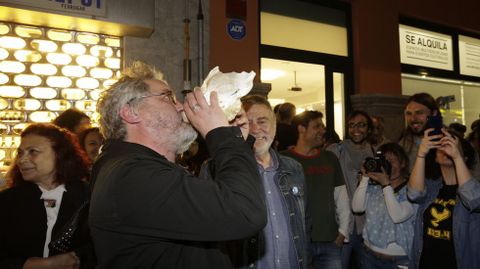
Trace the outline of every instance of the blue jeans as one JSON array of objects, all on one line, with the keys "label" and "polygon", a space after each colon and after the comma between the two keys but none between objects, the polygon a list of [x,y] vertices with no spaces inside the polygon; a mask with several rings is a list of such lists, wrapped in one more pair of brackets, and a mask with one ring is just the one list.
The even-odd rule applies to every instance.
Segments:
[{"label": "blue jeans", "polygon": [[408,268],[409,262],[408,256],[390,256],[390,258],[386,258],[373,252],[371,249],[364,245],[364,250],[362,253],[362,269],[397,269],[402,267],[398,266],[404,266],[403,268]]},{"label": "blue jeans", "polygon": [[[361,269],[361,261],[363,249],[362,245],[363,245],[363,237],[355,232],[350,233],[349,242],[343,245],[341,252],[341,260],[343,269]],[[355,231],[355,227],[354,230]]]},{"label": "blue jeans", "polygon": [[333,242],[311,242],[310,245],[312,253],[313,268],[318,269],[341,269],[341,247],[339,247]]}]

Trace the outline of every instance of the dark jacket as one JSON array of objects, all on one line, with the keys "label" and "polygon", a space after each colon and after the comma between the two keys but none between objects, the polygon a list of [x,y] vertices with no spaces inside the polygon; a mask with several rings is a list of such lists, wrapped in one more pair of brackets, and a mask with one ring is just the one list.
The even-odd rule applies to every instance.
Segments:
[{"label": "dark jacket", "polygon": [[92,177],[94,184],[90,215],[90,223],[100,268],[130,268],[231,268],[231,261],[216,246],[215,241],[229,240],[243,238],[254,234],[266,225],[266,210],[262,197],[263,191],[253,153],[243,139],[239,128],[221,127],[208,132],[206,141],[216,168],[217,182],[201,180],[193,176],[180,166],[170,162],[158,153],[142,145],[120,141],[108,141],[93,168]]},{"label": "dark jacket", "polygon": [[[279,162],[279,171],[275,178],[275,182],[282,195],[283,201],[288,211],[290,232],[295,249],[295,253],[297,257],[298,268],[307,268],[308,263],[307,250],[307,238],[309,238],[309,232],[311,228],[311,222],[306,203],[306,195],[305,182],[302,165],[295,160],[287,156],[279,155],[276,151],[270,150],[276,155]],[[262,256],[265,250],[263,233],[261,232],[250,237],[239,240],[225,242],[220,244],[222,251],[228,254],[235,268],[257,268],[257,262]],[[200,178],[211,180],[216,178],[212,176],[213,164],[209,161],[202,166],[200,174]]]},{"label": "dark jacket", "polygon": [[[2,212],[2,217],[0,221],[0,268],[4,269],[15,268],[22,268],[26,260],[31,257],[43,257],[43,253],[47,227],[47,216],[43,201],[40,198],[42,193],[37,185],[29,182],[25,182],[19,186],[7,189],[0,193],[0,212]],[[63,196],[58,215],[57,220],[52,231],[52,242],[63,232],[66,225],[71,221],[72,217],[83,203],[89,199],[90,195],[90,188],[87,183],[79,181],[65,184],[66,191]],[[80,258],[81,268],[94,268],[95,264],[95,259],[93,249],[93,245],[90,236],[87,223],[88,207],[80,216],[78,227],[72,239],[72,248]],[[60,253],[50,248],[50,257]]]},{"label": "dark jacket", "polygon": [[[458,188],[457,192],[456,203],[453,212],[453,238],[456,260],[458,269],[480,269],[480,257],[479,253],[480,245],[480,182],[473,178]],[[415,269],[419,267],[423,246],[423,233],[424,229],[423,218],[425,210],[428,208],[438,195],[439,191],[443,185],[443,181],[441,178],[436,180],[425,179],[425,188],[423,192],[419,192],[412,189],[408,189],[408,196],[414,203],[418,203],[418,207],[414,229],[414,236],[412,249],[411,253],[412,257],[409,268]]]}]

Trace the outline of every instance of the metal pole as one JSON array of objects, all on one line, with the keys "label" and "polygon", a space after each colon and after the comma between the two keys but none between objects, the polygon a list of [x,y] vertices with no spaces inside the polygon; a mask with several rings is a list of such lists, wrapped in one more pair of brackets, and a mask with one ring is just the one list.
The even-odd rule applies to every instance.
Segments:
[{"label": "metal pole", "polygon": [[203,1],[199,0],[198,10],[197,14],[198,32],[198,48],[197,46],[198,52],[198,85],[200,85],[203,83],[204,73],[204,26],[203,21],[204,23],[204,17],[202,7],[202,2]]},{"label": "metal pole", "polygon": [[185,17],[183,21],[184,23],[184,50],[183,75],[184,83],[183,87],[183,91],[190,91],[191,89],[191,65],[190,54],[189,49],[190,51],[190,46],[189,41],[190,43],[189,25],[190,21],[188,17],[188,1],[190,0],[185,0]]}]

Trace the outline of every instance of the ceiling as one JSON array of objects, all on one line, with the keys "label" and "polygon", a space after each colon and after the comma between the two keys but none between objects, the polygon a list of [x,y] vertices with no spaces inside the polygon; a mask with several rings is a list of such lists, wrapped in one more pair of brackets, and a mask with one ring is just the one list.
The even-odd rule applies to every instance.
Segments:
[{"label": "ceiling", "polygon": [[[267,83],[271,83],[272,87],[272,90],[269,94],[269,99],[279,99],[285,101],[291,102],[298,106],[306,106],[315,104],[320,105],[324,105],[325,96],[324,65],[303,63],[297,62],[273,59],[265,58],[261,58],[261,81]],[[301,87],[302,91],[293,91],[289,90],[294,86]],[[276,104],[279,101],[273,100],[272,103]],[[295,75],[296,73],[296,86],[295,83]]]}]

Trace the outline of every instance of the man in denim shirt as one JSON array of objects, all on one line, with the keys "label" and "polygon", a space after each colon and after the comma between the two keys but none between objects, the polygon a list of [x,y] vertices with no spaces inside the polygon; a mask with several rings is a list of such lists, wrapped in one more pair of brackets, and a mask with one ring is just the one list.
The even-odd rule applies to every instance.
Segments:
[{"label": "man in denim shirt", "polygon": [[275,136],[276,122],[274,113],[268,101],[262,96],[252,95],[241,100],[246,111],[250,129],[249,134],[255,138],[254,151],[265,192],[265,201],[267,209],[268,221],[263,231],[251,238],[230,244],[227,248],[235,268],[288,269],[301,269],[307,266],[307,260],[305,225],[305,196],[303,169],[299,163],[291,158],[280,155],[270,148]]}]

